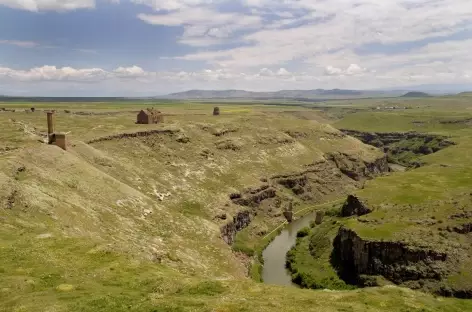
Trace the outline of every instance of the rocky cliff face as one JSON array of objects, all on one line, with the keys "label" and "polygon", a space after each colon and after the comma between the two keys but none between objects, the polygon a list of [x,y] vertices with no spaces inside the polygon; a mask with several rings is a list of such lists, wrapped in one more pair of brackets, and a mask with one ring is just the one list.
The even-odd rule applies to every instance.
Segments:
[{"label": "rocky cliff face", "polygon": [[274,198],[276,195],[276,190],[267,184],[265,184],[258,188],[245,190],[243,193],[239,193],[231,194],[230,198],[234,203],[238,205],[252,207],[256,207],[263,201],[270,198]]},{"label": "rocky cliff face", "polygon": [[437,152],[438,151],[455,144],[446,137],[442,136],[422,133],[413,132],[371,133],[352,130],[341,129],[343,133],[354,137],[365,143],[382,149],[387,155],[389,162],[395,163],[406,166],[418,167],[422,164],[411,155],[421,156]]},{"label": "rocky cliff face", "polygon": [[341,129],[341,131],[345,134],[355,137],[364,143],[375,146],[381,148],[400,141],[405,140],[418,139],[422,139],[425,143],[432,142],[434,139],[439,141],[438,147],[432,151],[435,152],[441,149],[456,144],[447,138],[449,137],[430,134],[414,132],[413,131],[407,132],[391,132],[387,133],[365,132],[353,130]]},{"label": "rocky cliff face", "polygon": [[126,133],[121,133],[119,134],[102,137],[97,138],[86,142],[87,144],[91,144],[106,141],[116,140],[128,138],[145,137],[151,136],[153,135],[160,134],[173,135],[178,133],[182,131],[179,129],[155,129],[153,130],[141,131]]},{"label": "rocky cliff face", "polygon": [[353,230],[341,227],[333,243],[333,251],[332,258],[333,264],[339,271],[341,277],[347,281],[353,283],[358,283],[361,275],[381,275],[395,283],[400,284],[407,281],[426,280],[441,280],[446,274],[444,262],[448,259],[447,254],[427,249],[415,249],[401,242],[370,241],[363,239],[356,234]]},{"label": "rocky cliff face", "polygon": [[369,213],[373,210],[368,206],[366,202],[362,200],[358,197],[354,195],[349,195],[346,201],[343,205],[341,211],[341,215],[342,217],[346,217],[355,216],[353,215],[361,216]]},{"label": "rocky cliff face", "polygon": [[357,181],[372,178],[382,173],[389,171],[388,161],[386,156],[378,158],[372,162],[365,162],[359,159],[349,155],[342,153],[331,153],[326,155],[328,161],[332,162],[342,173],[353,179]]},{"label": "rocky cliff face", "polygon": [[454,232],[461,234],[467,234],[472,232],[472,223],[467,223],[459,226],[455,226],[453,229]]},{"label": "rocky cliff face", "polygon": [[221,235],[223,239],[226,243],[230,245],[234,242],[234,238],[237,232],[243,229],[249,225],[251,221],[251,212],[247,210],[239,212],[233,217],[232,221],[221,227],[220,232],[221,230]]},{"label": "rocky cliff face", "polygon": [[[357,187],[361,186],[361,181],[388,171],[388,165],[385,157],[380,157],[371,162],[366,162],[358,158],[341,153],[325,155],[326,160],[307,165],[303,171],[289,174],[272,176],[259,187],[245,189],[241,192],[230,194],[229,198],[235,204],[245,208],[244,210],[236,215],[231,222],[221,227],[221,235],[228,244],[232,244],[236,233],[249,225],[253,216],[262,213],[270,217],[282,217],[284,209],[294,200],[299,203],[318,203],[323,201],[326,196],[333,193],[342,194],[348,194]],[[358,212],[362,212],[366,209],[356,208]],[[287,190],[292,192],[287,195]]]}]

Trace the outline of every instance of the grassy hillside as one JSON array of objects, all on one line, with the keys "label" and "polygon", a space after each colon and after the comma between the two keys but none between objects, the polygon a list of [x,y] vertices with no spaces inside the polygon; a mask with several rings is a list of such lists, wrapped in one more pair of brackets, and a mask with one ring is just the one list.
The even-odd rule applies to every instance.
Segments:
[{"label": "grassy hillside", "polygon": [[[375,207],[374,212],[360,218],[347,220],[347,225],[365,238],[407,242],[409,245],[427,247],[448,252],[450,258],[459,263],[447,282],[451,287],[459,289],[471,287],[468,269],[472,258],[469,235],[457,233],[453,229],[467,223],[470,199],[470,181],[472,181],[471,157],[472,141],[472,128],[469,121],[472,115],[468,108],[455,107],[445,98],[441,108],[437,99],[433,107],[417,111],[394,113],[361,113],[349,116],[334,126],[366,131],[415,131],[447,135],[458,144],[421,158],[427,165],[418,169],[402,173],[397,173],[371,181],[365,188],[357,193]],[[463,213],[463,217],[454,217]]]},{"label": "grassy hillside", "polygon": [[[301,238],[290,252],[288,258],[294,280],[305,287],[314,288],[326,287],[333,289],[341,289],[347,287],[339,280],[333,265],[337,256],[333,254],[333,243],[341,226],[355,232],[363,242],[364,249],[371,241],[379,251],[381,244],[393,246],[408,246],[417,250],[430,250],[447,255],[445,261],[432,264],[435,270],[445,276],[441,279],[424,280],[415,277],[421,269],[413,260],[406,260],[408,273],[403,281],[399,276],[393,278],[398,283],[407,287],[446,294],[467,295],[472,286],[469,268],[472,261],[470,250],[470,232],[468,226],[472,212],[470,208],[470,187],[472,179],[470,152],[472,148],[472,114],[469,101],[459,97],[444,97],[425,100],[407,100],[396,104],[410,109],[394,110],[378,109],[389,105],[378,101],[364,102],[357,112],[343,116],[333,123],[336,128],[363,131],[369,133],[416,132],[446,136],[456,144],[432,154],[420,157],[423,166],[417,169],[393,173],[367,182],[363,189],[355,192],[357,196],[363,200],[372,212],[362,216],[344,217],[337,216],[332,219],[327,219],[321,226],[315,226]],[[368,277],[361,276],[358,284],[383,285],[388,282],[377,276]],[[415,144],[404,144],[401,142],[389,145],[390,149],[404,150],[406,154],[409,148],[415,148]],[[402,261],[394,264],[393,270],[402,266]],[[387,254],[394,254],[399,251],[385,249]]]},{"label": "grassy hillside", "polygon": [[[326,153],[340,151],[364,161],[370,161],[380,156],[379,151],[341,133],[329,125],[318,122],[312,111],[300,108],[249,106],[225,106],[220,117],[211,116],[212,107],[204,105],[160,105],[159,109],[167,114],[163,125],[135,125],[135,112],[141,108],[135,105],[78,103],[74,104],[34,105],[37,109],[56,108],[56,130],[68,132],[69,146],[67,151],[42,143],[46,130],[45,113],[24,111],[31,103],[0,105],[17,111],[0,112],[0,244],[0,311],[255,311],[300,311],[440,311],[465,311],[472,308],[470,301],[445,299],[394,287],[339,292],[311,291],[270,286],[253,282],[247,277],[247,256],[236,253],[221,239],[220,228],[242,208],[229,200],[229,194],[260,185],[261,179],[277,174],[300,171],[307,165],[323,159]],[[285,220],[280,213],[269,217],[261,214],[248,230],[244,244],[253,244]],[[139,137],[125,137],[120,135],[145,130],[154,133]],[[464,167],[438,168],[434,170],[460,170]],[[455,180],[459,188],[467,183],[459,178]],[[442,187],[451,181],[438,178]],[[378,187],[392,176],[378,180]],[[461,164],[448,159],[448,164]]]}]

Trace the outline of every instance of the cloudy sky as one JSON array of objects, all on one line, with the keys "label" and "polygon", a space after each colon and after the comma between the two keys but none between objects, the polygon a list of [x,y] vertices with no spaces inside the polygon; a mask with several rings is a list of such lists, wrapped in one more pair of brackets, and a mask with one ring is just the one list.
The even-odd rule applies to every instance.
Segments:
[{"label": "cloudy sky", "polygon": [[157,95],[190,89],[242,89],[258,91],[329,88],[373,89],[429,84],[472,85],[472,1],[468,0],[0,0],[0,94],[17,95],[57,95],[90,96]]}]

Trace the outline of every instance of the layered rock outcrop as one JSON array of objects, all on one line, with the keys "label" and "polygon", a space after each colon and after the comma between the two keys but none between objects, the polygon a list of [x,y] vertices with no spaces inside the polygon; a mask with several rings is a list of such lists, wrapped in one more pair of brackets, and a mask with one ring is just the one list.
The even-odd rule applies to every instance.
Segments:
[{"label": "layered rock outcrop", "polygon": [[430,134],[424,133],[420,133],[412,131],[408,132],[388,132],[384,133],[376,132],[366,132],[344,129],[340,129],[345,134],[355,137],[364,143],[375,146],[381,148],[400,141],[405,140],[418,139],[422,139],[426,143],[436,140],[438,141],[438,145],[436,148],[432,148],[432,152],[436,152],[442,149],[455,144],[454,142],[450,141],[448,137],[444,136]]},{"label": "layered rock outcrop", "polygon": [[348,217],[356,215],[357,216],[361,216],[369,213],[373,211],[372,210],[367,204],[365,201],[354,195],[349,195],[346,201],[343,205],[341,211],[341,216],[344,217]]},{"label": "layered rock outcrop", "polygon": [[274,198],[276,195],[276,190],[268,185],[267,184],[255,189],[249,189],[241,194],[237,193],[230,195],[230,198],[234,203],[238,205],[252,207],[256,207],[264,200],[270,198]]},{"label": "layered rock outcrop", "polygon": [[389,171],[388,161],[386,156],[381,157],[376,159],[372,162],[366,162],[359,159],[350,155],[339,153],[331,153],[326,156],[327,160],[333,163],[341,172],[349,177],[354,180],[359,181],[363,179],[367,179],[372,178],[382,173]]},{"label": "layered rock outcrop", "polygon": [[472,223],[467,223],[459,226],[455,226],[453,229],[454,232],[461,234],[467,234],[472,232]]},{"label": "layered rock outcrop", "polygon": [[127,133],[123,133],[107,136],[97,138],[90,140],[85,143],[90,144],[106,141],[117,140],[126,138],[147,137],[147,136],[163,134],[168,135],[172,135],[181,132],[181,130],[179,129],[153,129],[155,130],[140,131]]},{"label": "layered rock outcrop", "polygon": [[389,162],[411,167],[417,167],[422,165],[421,161],[412,156],[420,157],[419,156],[431,154],[455,144],[448,137],[430,134],[413,132],[394,132],[386,133],[364,132],[353,130],[340,129],[343,133],[354,137],[367,144],[383,149],[387,156]]},{"label": "layered rock outcrop", "polygon": [[[346,195],[356,188],[361,186],[360,181],[372,178],[389,170],[385,157],[379,157],[371,162],[367,162],[352,156],[340,153],[325,155],[326,159],[306,166],[305,170],[300,172],[282,175],[276,175],[264,180],[264,184],[258,187],[245,189],[240,193],[234,193],[229,196],[233,204],[244,207],[243,211],[238,213],[231,222],[221,227],[221,235],[228,244],[233,244],[235,234],[249,225],[252,217],[262,212],[269,217],[278,217],[285,216],[286,220],[291,220],[293,216],[285,215],[286,207],[291,204],[294,198],[299,202],[318,203],[323,201],[327,195],[334,193]],[[359,205],[351,209],[360,214],[368,210]],[[292,192],[289,196],[287,190]]]},{"label": "layered rock outcrop", "polygon": [[408,281],[425,279],[430,280],[441,280],[446,273],[444,262],[449,258],[446,253],[436,251],[427,249],[413,248],[401,242],[373,241],[362,239],[355,231],[341,226],[333,243],[332,263],[338,270],[340,276],[345,280],[352,283],[358,283],[361,275],[381,275],[391,281],[398,284]]},{"label": "layered rock outcrop", "polygon": [[228,223],[221,227],[220,232],[221,230],[221,235],[223,239],[227,244],[231,245],[234,241],[235,236],[237,232],[243,229],[249,225],[251,221],[251,212],[248,210],[239,212],[233,217],[232,221]]}]

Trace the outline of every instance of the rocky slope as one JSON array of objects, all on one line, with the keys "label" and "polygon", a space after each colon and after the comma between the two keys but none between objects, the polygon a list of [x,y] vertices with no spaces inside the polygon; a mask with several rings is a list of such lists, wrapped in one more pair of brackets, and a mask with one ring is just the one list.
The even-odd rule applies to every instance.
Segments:
[{"label": "rocky slope", "polygon": [[244,189],[241,193],[230,194],[230,199],[235,204],[246,208],[237,214],[230,222],[221,227],[221,236],[228,244],[232,244],[237,233],[248,226],[254,216],[261,214],[269,218],[278,217],[285,211],[292,210],[292,204],[315,203],[323,202],[331,194],[343,194],[362,185],[361,181],[372,178],[388,171],[388,165],[385,156],[381,156],[371,161],[365,161],[358,157],[338,152],[326,154],[324,160],[306,166],[305,170],[297,173],[271,176],[261,187]]},{"label": "rocky slope", "polygon": [[363,200],[358,197],[354,195],[349,195],[346,201],[342,207],[341,210],[341,215],[342,217],[346,217],[355,216],[353,215],[361,216],[372,212],[372,210]]},{"label": "rocky slope", "polygon": [[[469,220],[472,214],[467,206],[468,199],[456,199],[444,204],[456,204],[462,212],[453,214],[448,217],[452,225],[443,225],[445,222],[436,218],[423,219],[407,218],[413,211],[404,211],[403,222],[410,224],[414,223],[421,226],[420,233],[427,232],[430,237],[416,237],[416,233],[411,229],[407,240],[392,238],[387,230],[392,230],[391,220],[379,218],[388,207],[372,203],[357,195],[349,195],[336,214],[330,213],[331,217],[320,225],[313,223],[287,255],[287,264],[292,274],[293,281],[303,287],[319,288],[345,289],[351,285],[364,287],[379,286],[391,283],[414,289],[419,289],[441,295],[462,298],[472,298],[472,286],[467,282],[470,235],[472,227]],[[435,236],[434,228],[439,230],[439,238]]]},{"label": "rocky slope", "polygon": [[416,167],[421,166],[422,162],[418,157],[431,154],[455,144],[448,137],[431,134],[412,132],[393,132],[387,133],[365,132],[353,130],[342,129],[341,131],[346,134],[355,137],[365,143],[382,149],[387,155],[389,162],[411,167]]},{"label": "rocky slope", "polygon": [[444,278],[447,272],[445,263],[448,258],[446,253],[436,251],[427,249],[414,248],[403,243],[399,242],[377,241],[371,241],[363,239],[352,230],[341,226],[333,244],[333,260],[339,269],[340,276],[346,280],[355,283],[359,283],[361,275],[381,275],[386,278],[397,284],[401,284],[407,281],[430,280],[435,280],[439,281]]},{"label": "rocky slope", "polygon": [[[472,286],[468,283],[457,283],[456,280],[465,280],[467,275],[464,271],[467,266],[471,227],[470,223],[460,223],[456,226],[438,227],[441,243],[426,243],[428,238],[409,239],[408,241],[381,238],[386,232],[379,233],[379,238],[375,239],[372,232],[368,238],[360,235],[366,231],[380,231],[391,226],[387,221],[381,221],[374,216],[383,213],[382,208],[371,205],[359,197],[350,195],[341,209],[340,217],[358,217],[349,219],[346,226],[341,226],[333,240],[330,261],[342,279],[347,283],[362,286],[377,286],[379,282],[379,276],[395,284],[447,296],[454,296],[460,298],[472,298]],[[438,224],[443,224],[442,220],[438,222],[434,219],[417,221],[404,219],[405,223],[415,223],[429,229],[430,241],[436,241],[435,234],[432,230]],[[461,220],[466,220],[468,213],[461,213],[450,216],[451,221],[456,216]],[[414,232],[410,229],[410,235],[415,236]],[[458,200],[452,202],[459,204]]]}]

